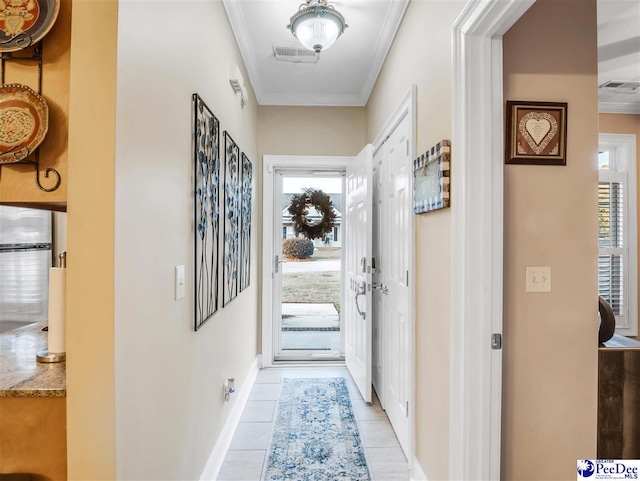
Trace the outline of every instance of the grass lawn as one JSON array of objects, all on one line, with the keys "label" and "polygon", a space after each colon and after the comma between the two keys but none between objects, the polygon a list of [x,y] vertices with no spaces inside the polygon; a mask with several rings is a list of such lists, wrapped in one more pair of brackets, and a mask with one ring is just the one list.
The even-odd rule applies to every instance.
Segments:
[{"label": "grass lawn", "polygon": [[331,303],[335,305],[336,309],[340,312],[340,272],[336,271],[322,272],[290,273],[283,274],[282,303]]},{"label": "grass lawn", "polygon": [[[328,271],[326,272],[317,272],[283,273],[282,303],[332,303],[340,313],[340,272],[334,271]],[[286,259],[290,262],[312,262],[322,259],[340,259],[341,255],[341,247],[317,247],[310,258],[302,260]]]}]

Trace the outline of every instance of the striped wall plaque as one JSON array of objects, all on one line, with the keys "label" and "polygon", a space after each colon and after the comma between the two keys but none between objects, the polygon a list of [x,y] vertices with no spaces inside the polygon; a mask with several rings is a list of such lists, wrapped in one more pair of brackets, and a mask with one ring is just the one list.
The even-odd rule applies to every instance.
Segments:
[{"label": "striped wall plaque", "polygon": [[414,160],[414,213],[419,214],[445,208],[450,207],[450,162],[451,142],[448,140],[443,140]]}]

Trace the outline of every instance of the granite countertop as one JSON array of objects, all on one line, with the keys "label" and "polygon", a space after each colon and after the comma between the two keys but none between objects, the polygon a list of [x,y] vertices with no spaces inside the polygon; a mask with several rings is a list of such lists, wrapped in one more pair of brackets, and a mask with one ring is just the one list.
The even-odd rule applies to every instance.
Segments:
[{"label": "granite countertop", "polygon": [[44,321],[9,331],[0,334],[0,397],[66,397],[66,362],[50,363],[41,363],[36,361],[36,352],[47,349],[47,333],[41,330],[48,324]]}]

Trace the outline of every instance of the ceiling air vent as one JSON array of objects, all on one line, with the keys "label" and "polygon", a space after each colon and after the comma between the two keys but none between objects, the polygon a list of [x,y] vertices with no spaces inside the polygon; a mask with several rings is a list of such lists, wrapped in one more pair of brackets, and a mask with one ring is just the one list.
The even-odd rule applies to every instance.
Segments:
[{"label": "ceiling air vent", "polygon": [[598,87],[602,90],[612,93],[616,93],[625,94],[623,93],[633,94],[638,93],[640,88],[640,82],[634,81],[608,81]]},{"label": "ceiling air vent", "polygon": [[318,57],[315,52],[306,49],[300,48],[285,47],[273,46],[273,53],[274,57],[277,61],[281,61],[297,63],[318,63]]}]

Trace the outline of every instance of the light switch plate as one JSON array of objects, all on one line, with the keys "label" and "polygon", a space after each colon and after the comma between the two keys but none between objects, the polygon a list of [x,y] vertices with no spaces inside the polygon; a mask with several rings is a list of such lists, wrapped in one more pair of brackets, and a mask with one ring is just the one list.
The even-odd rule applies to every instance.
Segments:
[{"label": "light switch plate", "polygon": [[185,265],[175,266],[175,300],[179,300],[185,296]]},{"label": "light switch plate", "polygon": [[551,292],[551,267],[526,267],[526,292]]}]

